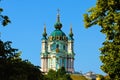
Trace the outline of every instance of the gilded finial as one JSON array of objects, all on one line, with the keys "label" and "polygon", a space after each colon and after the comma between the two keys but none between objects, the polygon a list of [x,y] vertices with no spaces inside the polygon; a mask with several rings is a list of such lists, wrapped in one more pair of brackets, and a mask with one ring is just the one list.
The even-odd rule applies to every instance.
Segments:
[{"label": "gilded finial", "polygon": [[58,10],[57,17],[57,22],[60,22],[60,10],[58,8],[57,12]]},{"label": "gilded finial", "polygon": [[71,24],[70,29],[70,31],[69,36],[72,37],[73,37],[72,26]]},{"label": "gilded finial", "polygon": [[47,36],[46,29],[46,24],[44,24],[44,28],[43,37],[47,38],[45,37]]},{"label": "gilded finial", "polygon": [[57,9],[59,15],[60,10],[61,9]]},{"label": "gilded finial", "polygon": [[44,32],[46,32],[46,24],[44,24]]}]

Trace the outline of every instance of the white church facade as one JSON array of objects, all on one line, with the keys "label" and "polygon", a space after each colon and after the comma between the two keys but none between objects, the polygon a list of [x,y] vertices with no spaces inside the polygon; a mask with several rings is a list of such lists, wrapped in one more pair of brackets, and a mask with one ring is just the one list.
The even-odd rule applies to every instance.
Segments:
[{"label": "white church facade", "polygon": [[74,50],[73,46],[74,48],[74,42],[72,28],[70,28],[70,32],[68,36],[66,36],[66,34],[62,31],[61,27],[62,29],[62,23],[60,21],[60,15],[58,12],[57,16],[57,20],[55,24],[54,23],[55,30],[47,37],[46,27],[45,25],[42,39],[41,50],[41,56],[40,54],[41,60],[41,71],[45,73],[47,73],[50,69],[57,70],[62,67],[64,67],[68,73],[74,73],[74,57],[75,55]]}]

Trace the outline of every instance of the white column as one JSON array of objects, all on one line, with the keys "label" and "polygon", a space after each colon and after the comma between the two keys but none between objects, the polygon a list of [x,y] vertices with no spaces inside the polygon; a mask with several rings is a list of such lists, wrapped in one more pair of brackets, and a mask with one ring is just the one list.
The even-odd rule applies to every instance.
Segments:
[{"label": "white column", "polygon": [[47,41],[46,40],[42,40],[42,48],[41,46],[42,53],[45,53],[47,50]]},{"label": "white column", "polygon": [[43,59],[41,57],[41,71],[43,71]]},{"label": "white column", "polygon": [[72,71],[74,74],[74,58],[72,58]]},{"label": "white column", "polygon": [[68,43],[68,53],[72,53],[73,51],[73,41],[69,40]]}]

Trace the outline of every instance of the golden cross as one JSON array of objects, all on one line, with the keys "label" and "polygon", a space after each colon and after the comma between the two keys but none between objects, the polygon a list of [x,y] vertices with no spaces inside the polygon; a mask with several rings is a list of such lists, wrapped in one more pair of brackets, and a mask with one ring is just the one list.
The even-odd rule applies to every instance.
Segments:
[{"label": "golden cross", "polygon": [[60,10],[58,9],[57,10],[59,15]]}]

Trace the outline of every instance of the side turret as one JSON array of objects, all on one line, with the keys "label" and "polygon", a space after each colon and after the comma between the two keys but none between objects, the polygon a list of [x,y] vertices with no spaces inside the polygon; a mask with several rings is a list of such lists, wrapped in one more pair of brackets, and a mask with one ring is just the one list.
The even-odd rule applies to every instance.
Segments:
[{"label": "side turret", "polygon": [[48,71],[48,55],[47,52],[48,54],[47,50],[48,42],[47,44],[47,39],[46,26],[44,24],[44,29],[42,41],[41,54],[41,71],[47,73]]},{"label": "side turret", "polygon": [[47,36],[46,29],[46,25],[44,25],[44,29],[42,41],[42,48],[41,46],[42,53],[46,53],[47,51]]},{"label": "side turret", "polygon": [[68,70],[67,71],[71,73],[74,73],[74,54],[73,45],[74,41],[73,36],[72,28],[71,26],[70,31],[68,38],[68,49],[67,62]]},{"label": "side turret", "polygon": [[73,45],[74,41],[73,36],[72,28],[71,26],[69,35],[68,40],[68,53],[71,54],[73,53]]}]

